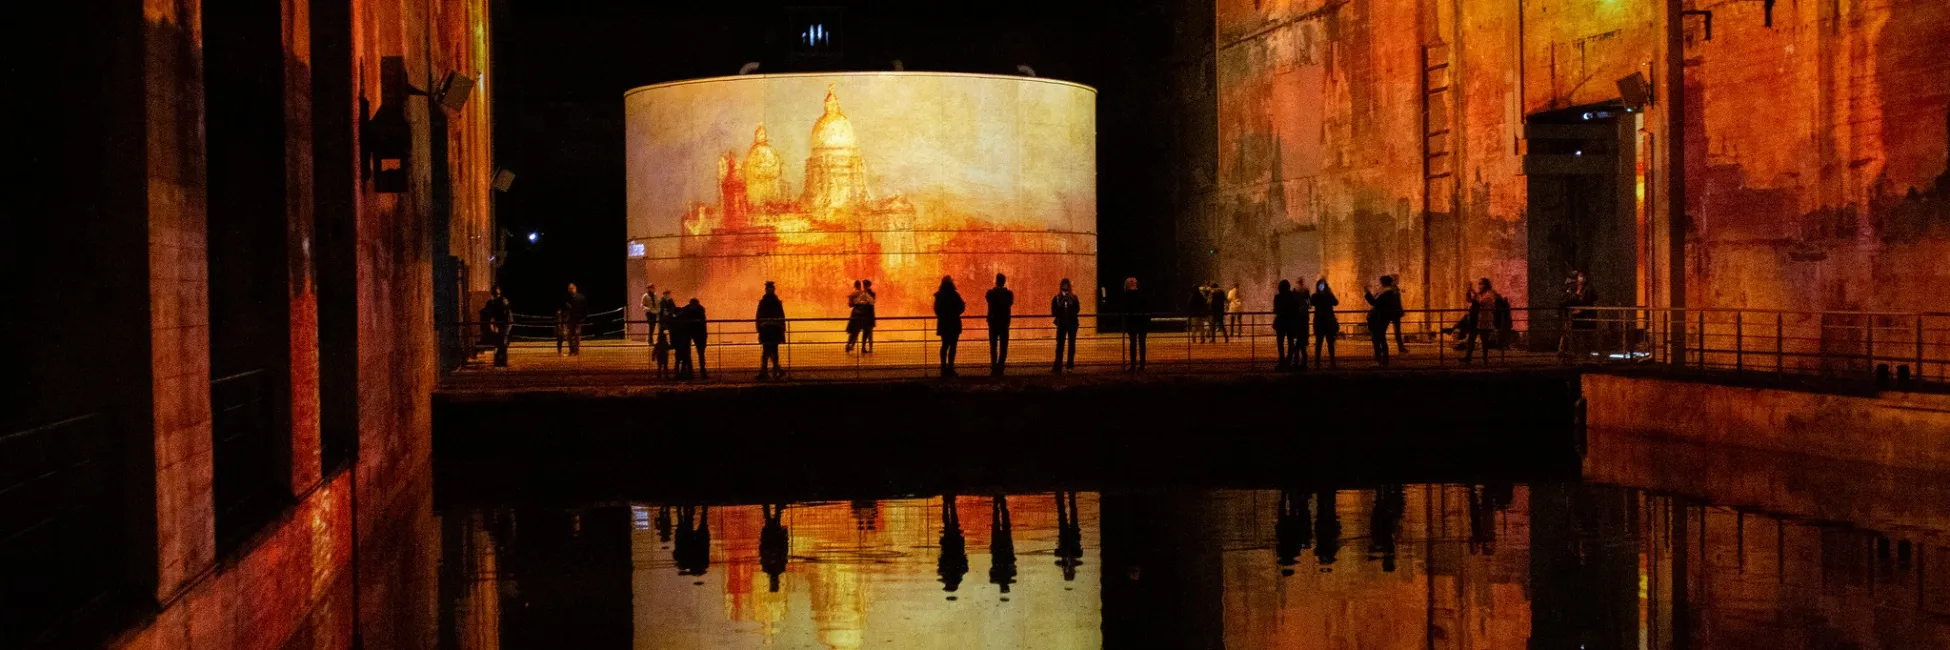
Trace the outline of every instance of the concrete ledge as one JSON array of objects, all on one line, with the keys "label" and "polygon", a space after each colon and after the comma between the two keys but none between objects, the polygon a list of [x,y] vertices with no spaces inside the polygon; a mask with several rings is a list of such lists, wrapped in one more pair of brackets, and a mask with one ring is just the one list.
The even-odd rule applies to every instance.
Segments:
[{"label": "concrete ledge", "polygon": [[1887,392],[1869,396],[1821,393],[1771,388],[1743,387],[1680,379],[1588,374],[1582,377],[1582,392],[1587,402],[1586,419],[1590,426],[1675,438],[1700,443],[1741,447],[1934,472],[1950,472],[1950,395]]}]

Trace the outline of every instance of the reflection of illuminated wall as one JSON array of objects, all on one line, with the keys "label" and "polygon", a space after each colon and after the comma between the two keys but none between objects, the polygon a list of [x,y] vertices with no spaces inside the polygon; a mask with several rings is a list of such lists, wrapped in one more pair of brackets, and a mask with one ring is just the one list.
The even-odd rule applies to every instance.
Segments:
[{"label": "reflection of illuminated wall", "polygon": [[[975,314],[995,272],[1009,274],[1023,304],[1017,313],[1038,313],[1059,279],[1069,277],[1094,310],[1096,243],[1095,91],[1084,86],[1042,79],[960,74],[874,73],[745,76],[680,82],[634,89],[625,95],[630,250],[629,279],[633,297],[648,280],[671,290],[680,303],[696,295],[719,318],[749,318],[764,281],[774,280],[791,316],[844,316],[853,279],[874,279],[880,316],[928,314],[941,275],[953,275]],[[632,319],[642,313],[632,299]]]}]

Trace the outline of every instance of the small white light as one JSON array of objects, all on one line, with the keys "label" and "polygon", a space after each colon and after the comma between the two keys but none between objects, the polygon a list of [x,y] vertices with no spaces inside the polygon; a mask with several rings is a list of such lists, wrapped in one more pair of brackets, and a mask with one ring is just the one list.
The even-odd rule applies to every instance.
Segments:
[{"label": "small white light", "polygon": [[1577,149],[1574,153],[1575,156],[1580,156],[1582,155],[1582,151]]},{"label": "small white light", "polygon": [[527,237],[529,242],[533,243],[537,241],[539,236],[538,232],[530,232]]}]

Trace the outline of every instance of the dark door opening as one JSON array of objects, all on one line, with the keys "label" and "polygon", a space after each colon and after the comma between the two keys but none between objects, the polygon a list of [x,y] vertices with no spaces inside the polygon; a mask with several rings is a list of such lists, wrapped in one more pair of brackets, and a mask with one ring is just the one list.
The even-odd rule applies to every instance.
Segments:
[{"label": "dark door opening", "polygon": [[[1528,344],[1530,350],[1555,350],[1560,344],[1565,325],[1563,312],[1551,308],[1565,304],[1570,273],[1584,271],[1599,306],[1633,305],[1637,294],[1637,239],[1635,217],[1636,115],[1614,105],[1568,109],[1532,115],[1525,127],[1528,148],[1524,163],[1527,180],[1528,254],[1527,288],[1531,308]],[[1604,339],[1596,333],[1584,345],[1587,349]]]}]

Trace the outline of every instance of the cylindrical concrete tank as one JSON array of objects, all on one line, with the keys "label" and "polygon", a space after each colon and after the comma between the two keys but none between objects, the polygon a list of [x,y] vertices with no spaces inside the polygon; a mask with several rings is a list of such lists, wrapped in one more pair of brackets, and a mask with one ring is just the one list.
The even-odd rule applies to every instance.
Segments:
[{"label": "cylindrical concrete tank", "polygon": [[750,318],[765,281],[774,281],[791,317],[845,317],[854,280],[873,280],[879,316],[931,315],[932,296],[944,275],[953,275],[972,316],[984,312],[983,296],[998,272],[1008,274],[1022,314],[1043,314],[1060,279],[1070,278],[1089,312],[1096,304],[1096,160],[1095,91],[1087,86],[1045,79],[952,73],[866,72],[830,74],[751,75],[676,82],[633,89],[625,94],[630,307],[633,319],[643,317],[636,298],[651,281],[681,304],[697,296],[715,319]]}]

